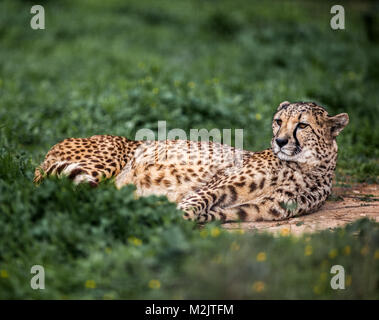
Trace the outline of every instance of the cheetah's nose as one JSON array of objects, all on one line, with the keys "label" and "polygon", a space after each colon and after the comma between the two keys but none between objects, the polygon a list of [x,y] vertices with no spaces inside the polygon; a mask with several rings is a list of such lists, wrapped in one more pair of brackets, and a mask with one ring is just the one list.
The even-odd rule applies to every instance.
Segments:
[{"label": "cheetah's nose", "polygon": [[277,144],[280,148],[284,146],[288,143],[288,139],[284,138],[282,139],[278,138],[275,140]]}]

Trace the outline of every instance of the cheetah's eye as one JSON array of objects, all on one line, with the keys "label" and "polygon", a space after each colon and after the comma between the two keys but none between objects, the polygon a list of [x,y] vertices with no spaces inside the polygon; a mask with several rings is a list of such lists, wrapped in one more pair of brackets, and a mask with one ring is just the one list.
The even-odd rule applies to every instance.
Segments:
[{"label": "cheetah's eye", "polygon": [[282,122],[282,120],[278,119],[275,120],[278,125],[281,126]]},{"label": "cheetah's eye", "polygon": [[298,126],[298,128],[303,129],[307,127],[308,126],[310,126],[308,124],[304,123],[299,123]]}]

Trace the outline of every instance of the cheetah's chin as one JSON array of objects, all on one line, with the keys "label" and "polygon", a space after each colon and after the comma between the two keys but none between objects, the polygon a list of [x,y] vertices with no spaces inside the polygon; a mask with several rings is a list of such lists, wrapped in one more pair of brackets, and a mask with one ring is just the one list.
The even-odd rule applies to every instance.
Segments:
[{"label": "cheetah's chin", "polygon": [[295,161],[296,156],[289,155],[283,152],[284,151],[280,151],[277,153],[277,157],[281,160],[288,161]]},{"label": "cheetah's chin", "polygon": [[289,154],[285,153],[282,151],[277,152],[276,155],[280,160],[287,161],[293,161],[291,162],[303,163],[314,164],[318,161],[315,161],[313,156],[311,152],[307,150],[307,151],[300,152],[292,155],[287,155]]}]

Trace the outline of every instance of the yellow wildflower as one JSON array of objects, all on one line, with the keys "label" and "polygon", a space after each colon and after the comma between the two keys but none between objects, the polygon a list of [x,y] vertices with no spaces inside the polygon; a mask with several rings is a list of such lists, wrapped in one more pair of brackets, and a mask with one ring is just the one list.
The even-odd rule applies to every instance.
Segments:
[{"label": "yellow wildflower", "polygon": [[369,251],[369,247],[367,245],[365,246],[360,250],[362,251],[360,251],[363,256],[367,255]]},{"label": "yellow wildflower", "polygon": [[265,289],[265,283],[261,281],[258,281],[254,282],[252,286],[252,290],[259,293],[260,292],[264,291]]},{"label": "yellow wildflower", "polygon": [[329,257],[332,259],[334,259],[338,254],[338,253],[337,249],[332,249],[329,253]]},{"label": "yellow wildflower", "polygon": [[5,270],[0,270],[0,277],[3,278],[8,278],[9,276],[8,272]]},{"label": "yellow wildflower", "polygon": [[374,259],[377,260],[379,259],[379,249],[377,249],[374,254]]},{"label": "yellow wildflower", "polygon": [[191,82],[188,82],[188,87],[192,89],[196,87],[196,85],[193,81],[189,81]]},{"label": "yellow wildflower", "polygon": [[159,92],[159,88],[155,88],[157,87],[153,88],[152,92],[154,93],[152,94],[158,94]]},{"label": "yellow wildflower", "polygon": [[85,287],[91,289],[97,288],[96,287],[96,282],[93,280],[87,280],[85,283]]},{"label": "yellow wildflower", "polygon": [[237,229],[230,231],[235,234],[242,235],[246,232],[242,229]]},{"label": "yellow wildflower", "polygon": [[159,289],[161,285],[160,281],[155,279],[151,279],[153,280],[150,280],[148,286],[152,289]]},{"label": "yellow wildflower", "polygon": [[285,228],[282,228],[280,232],[281,236],[288,236],[290,234],[290,230],[289,229],[284,227]]},{"label": "yellow wildflower", "polygon": [[208,230],[204,229],[200,231],[200,235],[202,238],[206,238],[208,235]]},{"label": "yellow wildflower", "polygon": [[216,228],[211,229],[211,236],[214,237],[218,237],[220,234],[221,233],[219,228],[215,227]]},{"label": "yellow wildflower", "polygon": [[345,245],[344,252],[345,255],[350,255],[351,251],[351,248],[348,244],[346,247]]},{"label": "yellow wildflower", "polygon": [[346,279],[346,286],[350,286],[352,282],[352,276],[350,275],[348,275]]},{"label": "yellow wildflower", "polygon": [[257,119],[255,120],[259,120],[258,121],[262,119],[262,115],[260,113],[256,113],[255,118]]},{"label": "yellow wildflower", "polygon": [[307,245],[305,248],[305,253],[304,251],[305,256],[309,256],[312,255],[313,251],[313,249],[311,245]]},{"label": "yellow wildflower", "polygon": [[264,252],[259,252],[256,257],[256,259],[259,263],[260,262],[266,261],[266,253]]},{"label": "yellow wildflower", "polygon": [[320,286],[316,285],[317,286],[314,286],[313,290],[315,294],[319,295],[321,293],[321,289]]},{"label": "yellow wildflower", "polygon": [[128,241],[131,243],[136,246],[138,246],[142,245],[142,240],[137,238],[133,236],[131,237],[130,238],[129,236]]}]

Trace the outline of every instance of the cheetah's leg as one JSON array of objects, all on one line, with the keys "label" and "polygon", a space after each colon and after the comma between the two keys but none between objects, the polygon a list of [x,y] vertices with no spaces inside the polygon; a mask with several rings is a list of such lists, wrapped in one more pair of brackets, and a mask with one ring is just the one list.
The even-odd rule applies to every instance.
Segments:
[{"label": "cheetah's leg", "polygon": [[[178,205],[178,209],[184,211],[183,218],[189,220],[204,222],[213,220],[232,221],[240,220],[238,210],[225,212],[218,209],[225,206],[229,206],[235,204],[236,198],[236,194],[233,188],[231,192],[228,187],[220,187],[210,191],[208,186],[185,197]],[[228,193],[224,191],[228,189]]]},{"label": "cheetah's leg", "polygon": [[263,220],[259,212],[259,207],[254,204],[243,204],[232,207],[223,208],[221,207],[213,207],[206,213],[198,215],[196,220],[200,222],[205,222],[217,220],[220,220],[224,222],[234,222],[239,221],[243,222],[248,221],[256,221]]},{"label": "cheetah's leg", "polygon": [[66,176],[70,179],[76,184],[87,182],[94,187],[98,185],[97,180],[84,169],[80,163],[74,163],[66,161],[57,161],[55,162],[47,163],[47,162],[43,164],[35,170],[35,175],[34,182],[39,183],[43,180],[44,176],[48,176],[55,175],[59,177],[62,176]]},{"label": "cheetah's leg", "polygon": [[233,207],[226,208],[218,207],[213,207],[207,212],[202,212],[196,215],[191,212],[185,211],[184,218],[189,220],[193,220],[202,223],[211,221],[220,220],[223,222],[230,222],[243,221],[241,222],[250,221],[258,221],[263,219],[259,211],[260,210],[258,206],[254,204],[244,204]]},{"label": "cheetah's leg", "polygon": [[299,198],[300,197],[283,195],[281,192],[274,192],[267,196],[267,195],[256,198],[245,203],[224,207],[221,205],[216,205],[211,208],[207,214],[201,214],[201,218],[196,219],[199,221],[208,221],[218,219],[217,217],[221,217],[224,222],[237,221],[274,221],[283,220],[309,212],[309,206],[303,204]]},{"label": "cheetah's leg", "polygon": [[297,216],[309,211],[309,208],[304,205],[295,195],[278,191],[275,191],[269,194],[252,195],[247,198],[237,193],[234,185],[227,184],[221,184],[216,188],[212,189],[207,186],[200,190],[185,197],[178,205],[178,209],[184,211],[184,218],[190,220],[205,222],[215,220],[221,220],[225,222],[238,221],[257,221],[264,220],[269,221],[286,219],[290,217]]},{"label": "cheetah's leg", "polygon": [[305,212],[302,210],[296,210],[294,204],[296,202],[287,202],[286,205],[283,201],[279,204],[274,202],[269,203],[257,201],[256,203],[248,203],[230,207],[214,206],[210,208],[207,212],[203,211],[197,212],[195,206],[195,210],[189,210],[189,207],[184,208],[179,206],[179,209],[183,210],[185,219],[201,222],[207,222],[216,220],[220,220],[224,222],[231,222],[239,221],[243,222],[252,221],[258,221],[267,220],[265,221],[282,220]]}]

